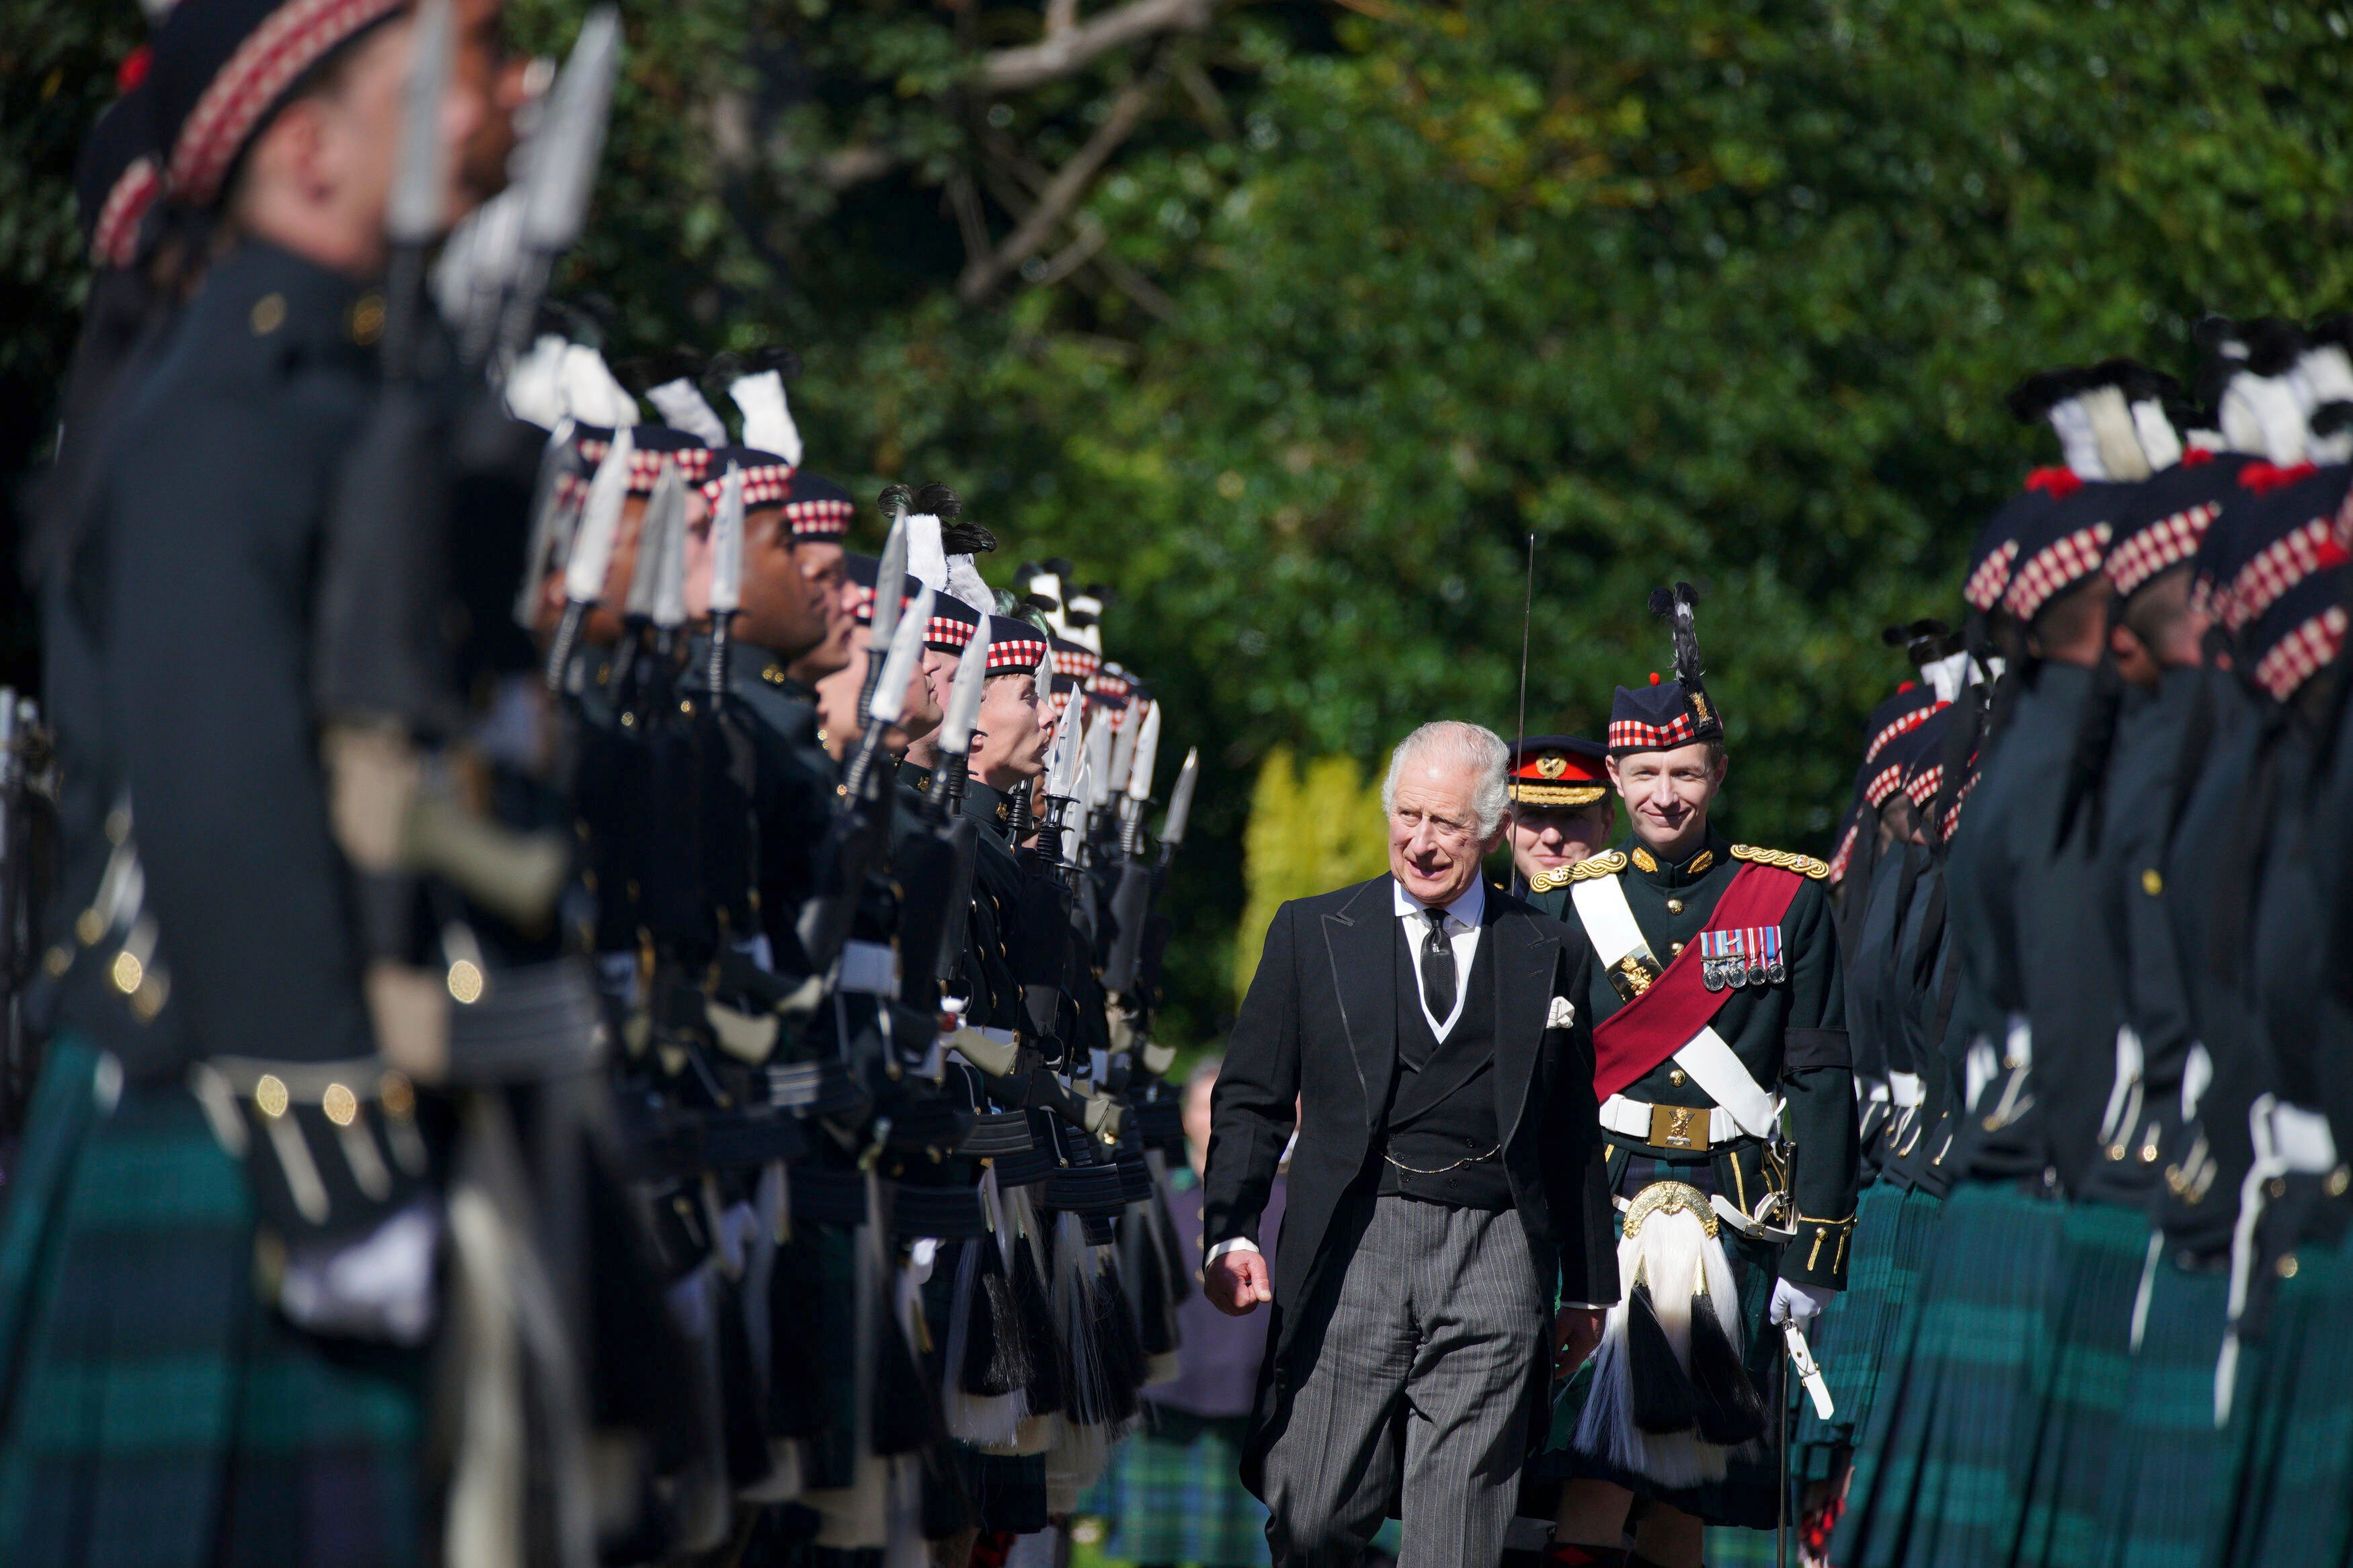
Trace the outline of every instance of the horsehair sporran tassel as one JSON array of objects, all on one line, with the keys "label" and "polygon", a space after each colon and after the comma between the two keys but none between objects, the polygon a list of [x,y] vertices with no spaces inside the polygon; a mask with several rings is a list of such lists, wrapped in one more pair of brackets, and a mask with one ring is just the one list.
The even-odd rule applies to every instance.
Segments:
[{"label": "horsehair sporran tassel", "polygon": [[[1703,1194],[1677,1184],[1653,1184],[1630,1206],[1619,1247],[1620,1278],[1642,1283],[1672,1367],[1649,1369],[1692,1398],[1688,1381],[1694,1302],[1709,1312],[1736,1356],[1741,1339],[1732,1268],[1718,1238],[1710,1233],[1715,1218]],[[1646,1432],[1638,1422],[1634,1378],[1645,1370],[1636,1367],[1630,1341],[1635,1291],[1630,1286],[1626,1299],[1609,1310],[1602,1344],[1595,1353],[1593,1385],[1572,1441],[1576,1449],[1672,1489],[1724,1479],[1731,1447],[1708,1441],[1693,1426],[1669,1433]]]}]

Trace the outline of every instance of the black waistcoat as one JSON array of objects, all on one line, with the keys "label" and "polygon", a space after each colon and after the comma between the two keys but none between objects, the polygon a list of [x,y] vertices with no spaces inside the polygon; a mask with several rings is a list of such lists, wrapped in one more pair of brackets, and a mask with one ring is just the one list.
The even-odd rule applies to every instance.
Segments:
[{"label": "black waistcoat", "polygon": [[[1446,1040],[1438,1042],[1423,1011],[1416,979],[1419,952],[1411,942],[1396,968],[1398,1068],[1386,1120],[1388,1151],[1378,1191],[1461,1207],[1499,1211],[1512,1207],[1512,1194],[1501,1157],[1494,1081],[1495,992],[1492,935],[1482,933],[1464,984],[1462,1009]],[[1414,929],[1398,921],[1399,941]]]}]

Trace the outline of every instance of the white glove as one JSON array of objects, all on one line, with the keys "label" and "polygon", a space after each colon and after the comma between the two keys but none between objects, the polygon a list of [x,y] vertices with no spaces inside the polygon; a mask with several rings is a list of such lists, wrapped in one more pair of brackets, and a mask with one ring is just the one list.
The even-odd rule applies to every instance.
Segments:
[{"label": "white glove", "polygon": [[1797,1283],[1785,1279],[1778,1279],[1768,1310],[1768,1321],[1777,1326],[1794,1321],[1801,1331],[1807,1329],[1829,1301],[1833,1292],[1825,1288]]}]

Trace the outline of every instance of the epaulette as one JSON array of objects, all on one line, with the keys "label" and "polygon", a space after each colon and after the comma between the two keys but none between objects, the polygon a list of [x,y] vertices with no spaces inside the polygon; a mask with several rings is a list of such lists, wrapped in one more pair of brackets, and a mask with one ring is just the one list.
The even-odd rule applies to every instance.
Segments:
[{"label": "epaulette", "polygon": [[1612,849],[1574,864],[1538,873],[1530,879],[1532,892],[1542,893],[1572,883],[1614,874],[1624,869],[1629,861],[1622,851]]},{"label": "epaulette", "polygon": [[1826,862],[1815,858],[1794,852],[1737,844],[1731,847],[1730,854],[1737,859],[1780,868],[1819,880],[1828,877],[1830,868]]}]

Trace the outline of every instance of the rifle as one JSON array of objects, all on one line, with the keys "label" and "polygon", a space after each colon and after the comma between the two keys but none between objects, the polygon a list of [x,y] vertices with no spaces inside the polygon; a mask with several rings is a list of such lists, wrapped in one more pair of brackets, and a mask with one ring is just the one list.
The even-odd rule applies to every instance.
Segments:
[{"label": "rifle", "polygon": [[881,623],[886,604],[896,625],[878,676],[870,674],[871,700],[862,711],[863,731],[843,781],[844,803],[818,851],[817,891],[798,913],[796,932],[815,973],[826,973],[835,962],[847,937],[868,874],[879,861],[888,840],[892,805],[884,771],[878,767],[885,731],[903,715],[905,689],[917,664],[934,595],[927,584],[904,617],[899,616],[896,591],[880,593],[875,605],[875,624]]},{"label": "rifle", "polygon": [[967,764],[970,742],[985,685],[988,635],[986,616],[960,657],[940,736],[940,755],[912,843],[902,847],[897,872],[903,891],[899,934],[902,973],[923,990],[934,991],[953,979],[962,959],[971,908],[977,828],[955,809]]},{"label": "rifle", "polygon": [[1143,810],[1149,799],[1161,726],[1162,706],[1155,700],[1134,729],[1138,731],[1120,799],[1119,878],[1109,904],[1114,936],[1103,973],[1103,984],[1118,1004],[1138,995],[1137,978],[1144,934],[1157,878],[1144,856]]}]

